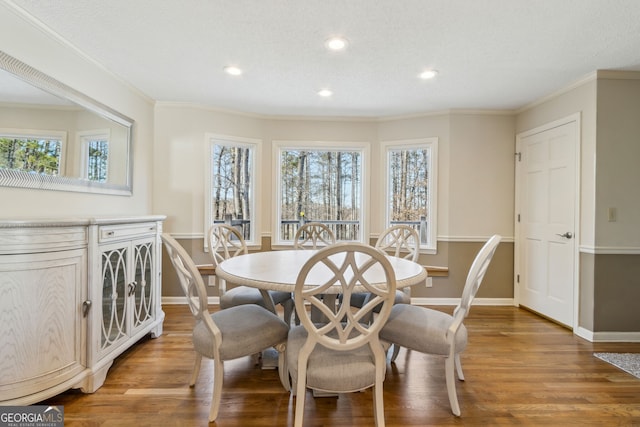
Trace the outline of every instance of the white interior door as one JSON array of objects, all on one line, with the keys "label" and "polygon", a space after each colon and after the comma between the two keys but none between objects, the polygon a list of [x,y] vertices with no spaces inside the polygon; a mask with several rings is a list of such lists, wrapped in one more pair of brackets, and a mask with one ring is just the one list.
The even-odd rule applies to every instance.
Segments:
[{"label": "white interior door", "polygon": [[519,135],[516,145],[516,268],[516,300],[519,304],[570,327],[575,325],[577,290],[576,218],[578,191],[579,120],[577,115]]}]

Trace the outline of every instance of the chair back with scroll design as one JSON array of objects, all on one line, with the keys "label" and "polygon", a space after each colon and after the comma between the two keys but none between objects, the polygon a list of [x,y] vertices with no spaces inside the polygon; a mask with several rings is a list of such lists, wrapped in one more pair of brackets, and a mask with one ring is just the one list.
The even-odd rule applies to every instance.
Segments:
[{"label": "chair back with scroll design", "polygon": [[336,239],[334,234],[330,228],[324,224],[317,222],[309,222],[298,228],[294,237],[294,248],[299,249],[318,249],[319,247],[332,245],[336,243]]},{"label": "chair back with scroll design", "polygon": [[216,266],[221,262],[229,258],[245,254],[247,254],[248,250],[244,239],[237,229],[227,224],[215,224],[209,228],[207,242],[210,254],[214,264]]},{"label": "chair back with scroll design", "polygon": [[[291,329],[287,345],[287,360],[296,397],[295,426],[302,426],[306,388],[324,392],[334,392],[341,393],[358,391],[373,387],[376,426],[384,426],[383,387],[386,365],[385,349],[379,339],[379,332],[391,312],[396,288],[396,281],[393,267],[383,252],[368,245],[357,243],[341,243],[321,249],[305,263],[298,276],[294,292],[294,301],[302,324]],[[350,299],[354,292],[368,292],[373,296],[363,308],[351,308]],[[343,294],[341,302],[335,310],[327,306],[322,296],[328,292]],[[326,323],[315,323],[311,317],[307,305],[320,311],[326,318]],[[372,322],[362,322],[377,305],[381,305],[380,312]]]},{"label": "chair back with scroll design", "polygon": [[[218,286],[220,298],[220,307],[223,309],[239,305],[250,304],[255,304],[260,305],[276,313],[275,305],[282,305],[284,312],[283,316],[286,322],[290,324],[293,313],[293,301],[290,292],[276,291],[268,291],[268,298],[263,296],[259,290],[238,284],[232,289],[227,290],[225,281],[216,277],[216,285]],[[216,266],[226,259],[247,254],[248,250],[246,243],[240,232],[236,228],[226,224],[215,224],[209,229],[208,236],[208,245],[210,254],[214,265]],[[265,303],[265,297],[270,301]]]},{"label": "chair back with scroll design", "polygon": [[[376,242],[375,247],[393,256],[400,258],[408,259],[415,262],[418,260],[420,243],[417,231],[408,225],[400,224],[387,228],[380,236]],[[395,304],[411,304],[411,287],[406,287],[396,291]],[[370,295],[364,293],[352,296],[352,306],[360,307],[368,302]],[[395,357],[400,348],[396,345],[393,349]],[[373,311],[377,312],[380,308],[377,308]]]},{"label": "chair back with scroll design", "polygon": [[376,242],[375,247],[388,253],[392,251],[391,255],[397,257],[411,260],[417,263],[419,254],[420,240],[418,233],[415,229],[407,225],[401,224],[388,227]]}]

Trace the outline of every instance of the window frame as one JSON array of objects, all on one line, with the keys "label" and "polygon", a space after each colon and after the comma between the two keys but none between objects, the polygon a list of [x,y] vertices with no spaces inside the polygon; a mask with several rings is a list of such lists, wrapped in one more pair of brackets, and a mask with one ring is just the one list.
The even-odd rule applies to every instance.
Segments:
[{"label": "window frame", "polygon": [[423,149],[429,148],[430,152],[428,169],[430,174],[428,184],[427,191],[429,195],[427,210],[430,214],[428,221],[428,242],[426,245],[420,244],[420,253],[429,254],[437,254],[437,238],[438,234],[437,221],[438,198],[437,194],[438,186],[438,137],[425,137],[427,138],[387,141],[381,141],[380,148],[381,170],[384,170],[384,196],[382,199],[381,204],[384,214],[383,218],[384,222],[384,229],[390,226],[389,198],[390,194],[390,152],[393,151]]},{"label": "window frame", "polygon": [[111,140],[110,129],[98,129],[94,130],[78,131],[77,136],[81,148],[80,151],[80,174],[81,178],[89,180],[89,144],[96,140],[106,140],[109,148],[107,155],[106,178],[104,181],[92,180],[92,182],[100,182],[104,183],[108,182],[110,176],[111,158]]},{"label": "window frame", "polygon": [[251,238],[244,241],[249,249],[261,249],[260,223],[261,219],[257,212],[257,207],[260,206],[261,188],[258,187],[258,182],[256,177],[261,176],[260,168],[262,156],[261,150],[262,140],[258,139],[252,138],[206,133],[205,138],[206,151],[205,162],[205,202],[204,211],[204,251],[208,253],[207,236],[209,229],[213,224],[212,205],[213,207],[213,156],[215,145],[224,145],[230,147],[239,147],[251,149],[253,157],[251,164],[250,179],[250,192],[251,196],[249,200],[250,206],[250,234]]},{"label": "window frame", "polygon": [[358,242],[368,242],[369,230],[369,219],[370,215],[368,211],[369,205],[371,180],[368,172],[370,168],[370,158],[371,144],[367,142],[335,141],[276,140],[275,140],[272,143],[272,165],[274,173],[272,175],[272,186],[275,190],[272,200],[272,211],[274,215],[273,221],[272,246],[277,249],[292,249],[294,241],[281,241],[279,230],[281,218],[281,208],[280,204],[281,196],[281,167],[280,163],[282,151],[291,150],[338,151],[356,151],[361,153],[361,178],[360,182],[361,190],[361,203],[360,234]]}]

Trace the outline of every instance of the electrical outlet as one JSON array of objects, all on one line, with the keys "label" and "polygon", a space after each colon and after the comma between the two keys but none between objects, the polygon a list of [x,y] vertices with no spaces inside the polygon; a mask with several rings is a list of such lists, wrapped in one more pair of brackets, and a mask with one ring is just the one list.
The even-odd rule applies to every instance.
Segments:
[{"label": "electrical outlet", "polygon": [[425,285],[427,288],[431,288],[432,286],[432,277],[427,277],[425,284]]},{"label": "electrical outlet", "polygon": [[608,222],[616,222],[617,220],[617,209],[614,207],[609,207],[608,210]]}]

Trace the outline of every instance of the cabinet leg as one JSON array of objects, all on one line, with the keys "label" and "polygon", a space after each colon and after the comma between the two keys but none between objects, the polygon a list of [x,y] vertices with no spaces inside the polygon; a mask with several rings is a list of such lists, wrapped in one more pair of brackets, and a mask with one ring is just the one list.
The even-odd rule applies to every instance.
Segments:
[{"label": "cabinet leg", "polygon": [[109,363],[92,373],[83,380],[79,385],[82,392],[87,393],[93,393],[102,386],[106,378],[108,371],[112,365],[113,361],[110,361]]}]

